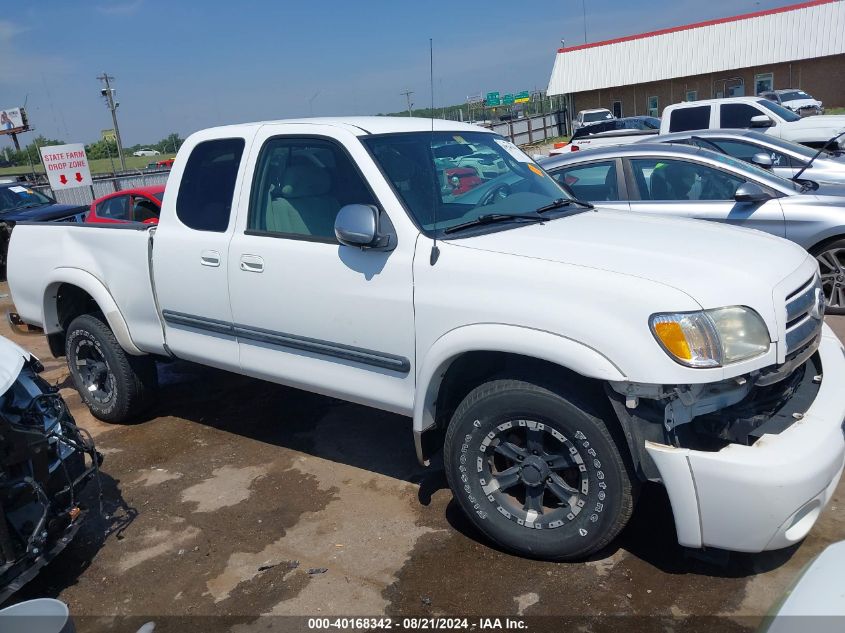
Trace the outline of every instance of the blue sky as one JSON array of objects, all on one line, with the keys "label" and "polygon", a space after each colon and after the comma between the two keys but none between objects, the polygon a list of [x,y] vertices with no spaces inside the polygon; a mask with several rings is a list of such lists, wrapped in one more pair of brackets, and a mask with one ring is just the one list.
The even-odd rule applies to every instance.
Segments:
[{"label": "blue sky", "polygon": [[[97,76],[105,70],[116,77],[121,131],[125,145],[157,141],[173,130],[185,135],[211,125],[296,116],[366,114],[402,110],[406,105],[401,90],[414,90],[413,100],[421,107],[429,103],[428,38],[433,37],[435,48],[435,102],[440,105],[462,102],[470,94],[497,90],[503,92],[546,87],[560,39],[571,45],[584,43],[581,0],[524,3],[493,0],[408,2],[404,0],[312,1],[124,0],[105,2],[39,0],[12,4],[0,14],[0,109],[26,104],[30,120],[38,133],[72,142],[92,142],[112,121],[100,97]],[[587,2],[587,37],[593,41],[790,4],[773,0],[604,0]]]}]

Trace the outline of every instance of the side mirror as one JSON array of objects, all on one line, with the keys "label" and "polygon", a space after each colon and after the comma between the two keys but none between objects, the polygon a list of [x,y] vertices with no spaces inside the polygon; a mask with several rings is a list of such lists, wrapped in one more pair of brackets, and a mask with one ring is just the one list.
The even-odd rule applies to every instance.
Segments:
[{"label": "side mirror", "polygon": [[386,249],[391,246],[391,234],[379,234],[379,212],[377,208],[371,205],[355,204],[349,204],[341,208],[336,217],[334,227],[336,238],[341,244],[353,247]]},{"label": "side mirror", "polygon": [[774,121],[770,117],[766,115],[759,115],[751,118],[750,122],[752,128],[765,128],[770,127],[774,125]]},{"label": "side mirror", "polygon": [[771,195],[758,185],[750,182],[746,182],[739,186],[736,191],[734,197],[737,202],[762,202],[770,199]]},{"label": "side mirror", "polygon": [[751,163],[763,168],[767,169],[771,169],[774,163],[771,157],[768,153],[760,152],[753,155],[751,159]]}]

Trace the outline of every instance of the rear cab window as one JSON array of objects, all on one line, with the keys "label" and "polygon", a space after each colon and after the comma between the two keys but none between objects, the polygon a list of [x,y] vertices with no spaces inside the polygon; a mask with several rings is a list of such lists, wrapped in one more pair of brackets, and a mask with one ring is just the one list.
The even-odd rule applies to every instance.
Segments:
[{"label": "rear cab window", "polygon": [[707,105],[699,106],[683,107],[673,110],[670,115],[670,123],[669,132],[681,132],[693,130],[709,129],[710,125],[710,120],[711,106]]},{"label": "rear cab window", "polygon": [[230,138],[212,140],[199,143],[192,151],[188,159],[180,182],[176,205],[176,213],[179,220],[189,228],[200,231],[225,232],[229,224],[237,176],[245,145],[244,138]]}]

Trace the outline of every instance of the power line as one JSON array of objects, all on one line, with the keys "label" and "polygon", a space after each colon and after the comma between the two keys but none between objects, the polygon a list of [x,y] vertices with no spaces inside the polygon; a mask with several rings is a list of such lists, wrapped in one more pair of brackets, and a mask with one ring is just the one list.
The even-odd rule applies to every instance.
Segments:
[{"label": "power line", "polygon": [[102,76],[96,78],[104,82],[105,88],[101,88],[101,94],[106,100],[106,104],[111,113],[114,127],[118,155],[122,171],[126,171],[126,167],[122,144],[116,113],[116,108],[120,105],[114,101],[115,90],[111,86],[111,82],[115,78],[104,72]]}]

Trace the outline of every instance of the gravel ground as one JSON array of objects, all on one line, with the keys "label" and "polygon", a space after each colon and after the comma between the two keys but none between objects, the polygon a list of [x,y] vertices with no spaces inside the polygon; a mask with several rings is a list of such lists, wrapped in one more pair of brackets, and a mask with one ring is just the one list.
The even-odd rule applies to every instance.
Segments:
[{"label": "gravel ground", "polygon": [[[443,470],[419,468],[414,457],[410,419],[181,362],[159,366],[162,387],[150,415],[135,425],[107,425],[92,418],[71,387],[64,361],[51,358],[43,336],[10,336],[43,359],[48,380],[59,385],[78,422],[91,431],[105,457],[102,479],[107,519],[88,521],[75,541],[15,599],[53,596],[69,603],[79,631],[135,631],[145,621],[156,621],[156,631],[226,631],[307,630],[306,621],[258,616],[422,616],[461,615],[481,629],[480,616],[523,617],[531,630],[562,631],[560,618],[570,618],[571,630],[752,630],[807,562],[828,544],[843,538],[844,483],[808,538],[795,548],[756,555],[732,555],[726,560],[705,560],[687,555],[676,543],[668,501],[660,486],[646,486],[631,522],[616,542],[587,562],[556,564],[526,560],[503,553],[484,540],[462,516],[446,486]],[[830,318],[831,326],[845,336],[845,318]],[[9,308],[9,297],[0,300],[0,309]]]}]

